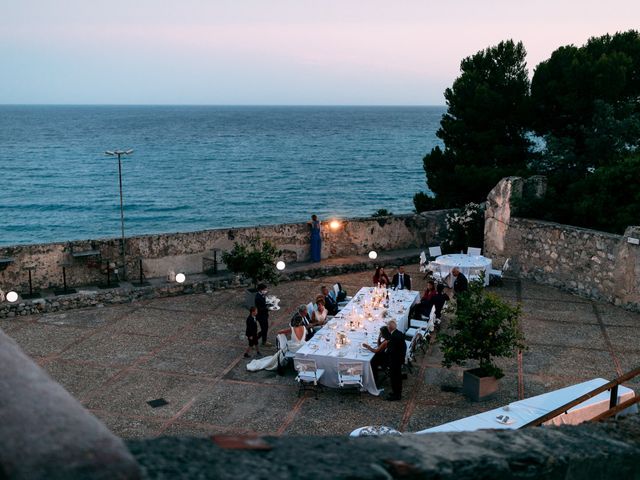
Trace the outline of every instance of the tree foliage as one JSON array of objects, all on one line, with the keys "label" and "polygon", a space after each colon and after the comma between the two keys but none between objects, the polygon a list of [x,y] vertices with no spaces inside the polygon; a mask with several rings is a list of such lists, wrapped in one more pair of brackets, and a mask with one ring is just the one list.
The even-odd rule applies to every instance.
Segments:
[{"label": "tree foliage", "polygon": [[223,252],[222,257],[223,261],[229,270],[235,273],[240,273],[251,279],[254,289],[260,281],[273,284],[278,284],[278,274],[276,268],[276,262],[281,253],[271,241],[267,240],[262,241],[259,236],[254,236],[243,242],[234,242],[234,246],[230,252]]},{"label": "tree foliage", "polygon": [[442,119],[437,135],[444,143],[444,150],[437,146],[423,158],[424,168],[427,175],[427,187],[436,195],[431,202],[424,193],[413,198],[416,209],[461,207],[468,202],[483,202],[488,192],[501,177],[525,170],[530,153],[531,142],[527,136],[529,82],[525,60],[526,52],[522,43],[508,40],[463,59],[461,63],[461,74],[444,93],[448,108]]},{"label": "tree foliage", "polygon": [[524,338],[519,325],[521,310],[519,306],[513,306],[501,299],[497,295],[485,292],[484,279],[470,282],[468,291],[458,297],[455,317],[451,321],[447,332],[439,334],[438,339],[441,344],[444,358],[441,365],[450,368],[453,364],[465,366],[468,360],[477,361],[485,375],[499,378],[503,376],[503,372],[495,363],[495,358],[512,357],[520,350],[525,349]]}]

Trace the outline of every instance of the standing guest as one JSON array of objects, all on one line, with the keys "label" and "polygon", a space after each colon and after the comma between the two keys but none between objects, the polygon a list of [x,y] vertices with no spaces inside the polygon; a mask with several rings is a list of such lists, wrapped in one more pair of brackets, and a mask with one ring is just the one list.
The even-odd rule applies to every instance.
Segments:
[{"label": "standing guest", "polygon": [[363,343],[363,347],[375,354],[374,355],[370,362],[376,387],[378,384],[378,372],[379,368],[383,368],[388,365],[388,360],[386,351],[390,337],[390,333],[387,326],[382,326],[380,329],[380,333],[378,338],[377,347],[374,348],[366,343]]},{"label": "standing guest", "polygon": [[329,315],[335,316],[338,312],[338,304],[335,298],[331,295],[329,290],[327,286],[322,286],[321,289],[322,296],[324,297],[325,305]]},{"label": "standing guest", "polygon": [[328,311],[325,307],[325,303],[323,297],[319,296],[316,300],[316,309],[312,312],[311,317],[310,323],[314,330],[319,330],[326,322],[328,314]]},{"label": "standing guest", "polygon": [[411,290],[411,280],[410,275],[405,273],[404,265],[398,266],[398,271],[393,277],[392,286],[397,289],[400,290],[404,289]]},{"label": "standing guest", "polygon": [[257,356],[261,355],[258,346],[258,322],[256,317],[259,310],[254,306],[252,306],[249,311],[249,315],[246,320],[246,330],[245,334],[248,340],[248,346],[244,353],[244,357],[248,358],[252,347],[255,347],[256,355]]},{"label": "standing guest", "polygon": [[321,225],[319,221],[317,216],[315,214],[311,216],[310,229],[311,227],[311,262],[321,262]]},{"label": "standing guest", "polygon": [[268,323],[269,315],[269,311],[266,300],[267,288],[265,284],[259,284],[257,288],[258,291],[255,297],[254,303],[257,310],[257,321],[261,328],[260,335],[262,341],[262,345],[268,347],[273,345],[267,341],[269,322]]},{"label": "standing guest", "polygon": [[454,282],[453,289],[456,295],[462,294],[468,290],[468,281],[464,274],[460,271],[458,267],[454,267],[451,273],[455,279]]},{"label": "standing guest", "polygon": [[405,361],[406,351],[405,335],[397,329],[397,324],[394,320],[388,321],[388,329],[390,333],[390,338],[388,342],[387,350],[389,362],[392,392],[387,398],[388,401],[397,401],[401,400],[402,392],[402,367]]},{"label": "standing guest", "polygon": [[384,287],[388,286],[391,283],[388,276],[384,271],[384,267],[380,266],[378,266],[375,271],[373,278],[373,283],[375,287],[379,284]]}]

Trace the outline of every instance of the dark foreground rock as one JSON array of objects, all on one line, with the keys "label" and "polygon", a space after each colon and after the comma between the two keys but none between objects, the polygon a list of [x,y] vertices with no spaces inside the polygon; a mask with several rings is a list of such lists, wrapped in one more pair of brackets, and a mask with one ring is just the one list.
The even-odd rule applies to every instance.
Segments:
[{"label": "dark foreground rock", "polygon": [[228,449],[207,438],[166,438],[128,441],[128,445],[149,479],[291,479],[298,478],[321,479],[411,479],[426,478],[449,479],[522,479],[529,478],[560,479],[603,479],[607,478],[640,479],[640,417],[634,416],[618,421],[559,428],[533,428],[517,431],[485,431],[469,433],[443,433],[427,435],[406,435],[402,437],[357,438],[341,437],[265,437],[252,449]]}]

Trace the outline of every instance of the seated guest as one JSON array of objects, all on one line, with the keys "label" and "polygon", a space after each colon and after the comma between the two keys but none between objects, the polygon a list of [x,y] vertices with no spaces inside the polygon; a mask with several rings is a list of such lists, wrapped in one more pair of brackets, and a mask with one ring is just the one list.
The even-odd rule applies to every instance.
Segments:
[{"label": "seated guest", "polygon": [[395,288],[399,290],[405,289],[407,290],[411,290],[411,280],[410,275],[405,273],[404,265],[403,267],[402,265],[398,267],[398,272],[393,276],[392,285]]},{"label": "seated guest", "polygon": [[298,306],[296,313],[293,316],[290,322],[290,326],[292,326],[298,322],[303,326],[304,326],[307,331],[306,339],[307,341],[311,339],[314,333],[308,312],[307,305],[302,304]]},{"label": "seated guest", "polygon": [[376,268],[373,278],[373,283],[375,287],[379,284],[384,287],[388,286],[391,283],[388,276],[385,272],[383,267],[381,266],[380,266]]},{"label": "seated guest", "polygon": [[306,342],[307,329],[302,323],[301,318],[294,316],[291,322],[291,326],[277,332],[279,334],[290,335],[290,338],[287,342],[288,349],[293,352],[295,352],[301,348]]},{"label": "seated guest", "polygon": [[338,304],[336,300],[330,293],[328,287],[322,285],[321,289],[322,295],[324,299],[325,304],[325,308],[327,309],[329,315],[335,316],[338,312]]},{"label": "seated guest", "polygon": [[318,297],[316,300],[316,309],[312,312],[310,322],[311,326],[316,330],[322,327],[327,321],[328,311],[325,307],[325,303],[323,297]]},{"label": "seated guest", "polygon": [[436,294],[435,281],[429,280],[419,303],[414,306],[410,308],[409,318],[413,318],[418,319],[422,316],[426,316],[430,315],[431,310],[432,306],[431,300]]},{"label": "seated guest", "polygon": [[451,272],[452,276],[455,278],[453,288],[456,296],[467,291],[468,289],[468,281],[465,275],[460,271],[458,267],[454,267]]},{"label": "seated guest", "polygon": [[382,326],[380,329],[380,333],[378,338],[377,347],[374,348],[366,343],[363,343],[363,347],[375,354],[371,361],[371,366],[373,373],[375,383],[378,384],[377,376],[379,368],[383,368],[387,366],[387,359],[386,350],[390,336],[390,333],[387,326]]},{"label": "seated guest", "polygon": [[445,303],[451,299],[444,291],[445,287],[444,284],[438,284],[437,289],[437,293],[432,297],[431,302],[432,305],[435,306],[435,315],[436,319],[440,319],[442,314],[442,310]]}]

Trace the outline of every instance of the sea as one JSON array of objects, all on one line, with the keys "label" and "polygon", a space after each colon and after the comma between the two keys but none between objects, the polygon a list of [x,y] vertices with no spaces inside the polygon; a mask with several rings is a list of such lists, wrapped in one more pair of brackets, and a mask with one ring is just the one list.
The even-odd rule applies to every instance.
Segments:
[{"label": "sea", "polygon": [[441,141],[435,135],[446,107],[188,106],[0,106],[0,245],[28,244],[120,236],[120,203],[117,158],[105,155],[106,150],[133,149],[133,154],[122,158],[122,179],[126,235],[191,231],[215,228],[273,224],[306,221],[315,213],[322,219],[369,216],[381,208],[397,214],[413,211],[412,195],[427,190],[422,158]]}]

